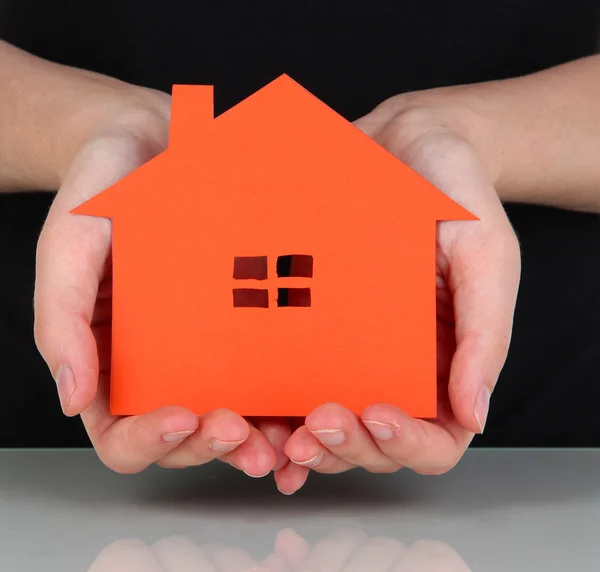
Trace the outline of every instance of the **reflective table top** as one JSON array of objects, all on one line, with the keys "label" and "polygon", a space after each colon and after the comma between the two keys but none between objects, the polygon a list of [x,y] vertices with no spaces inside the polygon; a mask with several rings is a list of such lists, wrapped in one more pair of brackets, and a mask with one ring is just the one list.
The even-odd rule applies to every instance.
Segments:
[{"label": "reflective table top", "polygon": [[182,471],[153,468],[132,477],[115,474],[104,467],[91,451],[0,451],[0,571],[5,572],[59,571],[64,572],[242,572],[252,570],[279,572],[412,572],[549,571],[572,572],[600,570],[600,450],[470,450],[456,469],[441,477],[423,477],[405,470],[393,475],[372,475],[359,471],[336,476],[312,475],[305,489],[289,498],[278,493],[270,476],[257,481],[218,463]]}]

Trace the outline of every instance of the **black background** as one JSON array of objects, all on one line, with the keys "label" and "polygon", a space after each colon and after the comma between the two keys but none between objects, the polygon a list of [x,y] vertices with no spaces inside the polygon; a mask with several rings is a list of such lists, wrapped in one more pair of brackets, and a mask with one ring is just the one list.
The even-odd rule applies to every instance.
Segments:
[{"label": "black background", "polygon": [[[169,91],[173,83],[215,84],[216,113],[222,112],[282,73],[289,74],[350,120],[358,118],[387,97],[410,90],[504,78],[528,73],[597,52],[600,38],[600,2],[584,0],[552,3],[540,0],[387,1],[212,2],[139,0],[0,0],[0,37],[47,59],[109,74],[134,83]],[[600,377],[596,366],[600,353],[600,216],[538,207],[506,205],[522,245],[523,272],[510,355],[495,394],[486,433],[474,444],[504,446],[600,446],[600,421],[596,412]],[[0,196],[0,446],[75,446],[89,443],[79,420],[62,418],[53,381],[35,349],[32,333],[35,242],[53,196],[45,193]]]}]

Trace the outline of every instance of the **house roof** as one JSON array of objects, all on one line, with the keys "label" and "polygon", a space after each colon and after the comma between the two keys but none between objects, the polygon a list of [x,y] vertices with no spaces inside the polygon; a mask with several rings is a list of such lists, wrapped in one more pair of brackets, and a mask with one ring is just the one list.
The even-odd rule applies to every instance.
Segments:
[{"label": "house roof", "polygon": [[[174,86],[169,145],[167,150],[120,181],[73,210],[77,214],[113,218],[146,204],[146,213],[150,212],[148,202],[164,206],[176,192],[181,200],[185,189],[194,196],[199,193],[189,186],[192,179],[207,193],[213,192],[219,200],[228,200],[224,188],[233,188],[237,206],[246,198],[288,200],[309,188],[336,195],[338,202],[355,202],[358,209],[361,202],[375,201],[386,209],[395,209],[401,214],[437,220],[476,220],[474,216],[456,203],[288,76],[282,75],[218,117],[214,118],[212,86]],[[195,206],[188,201],[183,201],[190,209]],[[186,184],[176,183],[183,178]]]}]

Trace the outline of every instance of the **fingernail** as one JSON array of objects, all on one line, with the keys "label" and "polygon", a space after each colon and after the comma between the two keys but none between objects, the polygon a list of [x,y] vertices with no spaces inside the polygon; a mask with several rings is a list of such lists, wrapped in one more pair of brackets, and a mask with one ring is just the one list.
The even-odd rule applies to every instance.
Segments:
[{"label": "fingernail", "polygon": [[55,378],[62,410],[66,413],[70,404],[71,398],[75,389],[75,382],[72,370],[67,365],[61,365],[58,369]]},{"label": "fingernail", "polygon": [[330,446],[338,446],[344,443],[346,439],[346,435],[344,431],[336,429],[331,430],[327,429],[312,431],[312,434],[316,436],[319,441],[324,444]]},{"label": "fingernail", "polygon": [[384,423],[376,421],[363,421],[364,424],[370,432],[375,439],[384,441],[391,440],[398,429],[398,426],[393,426],[392,424]]},{"label": "fingernail", "polygon": [[487,386],[483,386],[480,391],[477,398],[475,408],[474,414],[478,423],[480,429],[480,433],[483,433],[486,424],[491,396],[491,391]]},{"label": "fingernail", "polygon": [[246,440],[230,441],[224,441],[214,438],[210,440],[209,446],[213,451],[221,453],[229,452],[233,450],[244,442]]},{"label": "fingernail", "polygon": [[291,460],[294,464],[306,467],[308,467],[312,468],[318,466],[321,462],[323,458],[323,454],[321,453],[305,461],[299,461],[292,459]]},{"label": "fingernail", "polygon": [[295,491],[291,492],[286,492],[280,489],[278,485],[277,487],[278,491],[282,494],[286,496],[290,496],[294,494]]},{"label": "fingernail", "polygon": [[244,470],[243,472],[249,477],[257,479],[266,477],[266,476],[270,474],[271,471],[270,470],[265,473],[261,475],[254,475]]},{"label": "fingernail", "polygon": [[170,443],[174,443],[183,441],[186,438],[191,435],[195,431],[181,431],[177,432],[165,433],[162,437],[165,442]]}]

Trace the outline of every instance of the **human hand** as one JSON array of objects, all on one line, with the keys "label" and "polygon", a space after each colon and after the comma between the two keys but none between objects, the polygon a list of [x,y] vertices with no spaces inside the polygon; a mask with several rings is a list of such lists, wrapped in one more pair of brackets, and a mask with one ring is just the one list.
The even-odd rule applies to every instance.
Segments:
[{"label": "human hand", "polygon": [[[203,464],[218,457],[252,476],[263,476],[287,461],[282,455],[283,444],[291,432],[287,423],[273,420],[250,423],[232,411],[219,410],[200,417],[181,407],[166,407],[141,416],[119,418],[110,414],[108,397],[111,347],[111,224],[106,219],[71,215],[71,210],[117,181],[165,149],[168,139],[170,96],[96,76],[95,82],[85,90],[77,101],[69,101],[73,109],[64,124],[65,142],[60,155],[61,185],[50,211],[38,244],[35,295],[35,338],[39,349],[56,379],[63,411],[70,416],[80,414],[93,445],[101,460],[115,471],[126,473],[139,472],[154,462],[168,468]],[[277,445],[277,453],[269,440]]]},{"label": "human hand", "polygon": [[287,442],[284,453],[293,461],[275,475],[279,489],[290,494],[303,485],[310,469],[323,473],[339,473],[359,466],[373,472],[393,472],[405,466],[421,474],[441,474],[455,466],[476,434],[483,431],[488,413],[489,400],[507,355],[520,274],[520,254],[517,240],[494,188],[498,174],[486,145],[473,143],[493,136],[491,126],[471,108],[467,99],[456,105],[452,89],[393,97],[355,123],[360,129],[480,219],[475,222],[443,222],[438,224],[437,245],[438,415],[436,419],[413,419],[391,404],[373,404],[358,416],[336,404],[323,405],[308,415],[304,423]]}]

